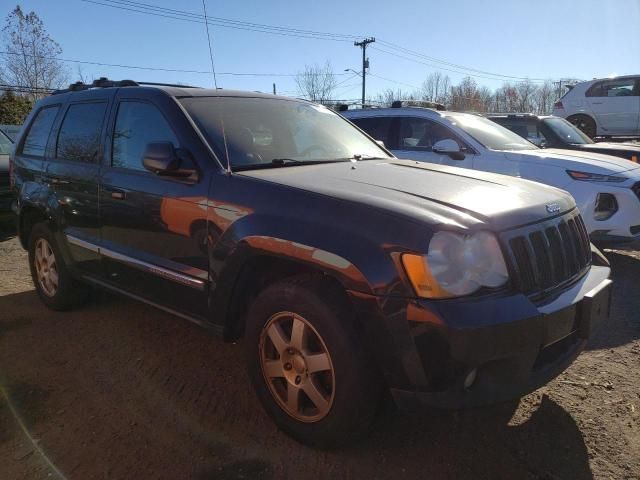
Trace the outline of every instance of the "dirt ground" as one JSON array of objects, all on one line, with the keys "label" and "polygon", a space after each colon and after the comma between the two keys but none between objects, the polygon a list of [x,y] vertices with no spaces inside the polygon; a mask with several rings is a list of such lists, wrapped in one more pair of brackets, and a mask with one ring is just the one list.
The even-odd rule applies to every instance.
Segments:
[{"label": "dirt ground", "polygon": [[261,409],[250,387],[245,371],[241,344],[225,344],[191,324],[142,304],[97,292],[86,306],[69,313],[48,312],[38,300],[28,275],[26,256],[9,229],[0,234],[0,479],[192,479],[197,480],[307,478],[356,479],[364,478],[495,479],[640,479],[640,296],[637,292],[640,275],[640,252],[609,251],[615,284],[611,322],[599,331],[590,346],[567,371],[549,385],[514,403],[458,413],[426,410],[419,416],[405,416],[390,409],[381,416],[370,437],[357,445],[334,452],[322,452],[303,447],[279,432]]}]

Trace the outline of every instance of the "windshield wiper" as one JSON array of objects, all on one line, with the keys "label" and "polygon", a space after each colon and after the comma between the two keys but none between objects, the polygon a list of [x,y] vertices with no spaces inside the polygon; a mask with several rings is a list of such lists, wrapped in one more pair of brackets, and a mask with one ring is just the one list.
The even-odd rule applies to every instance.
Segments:
[{"label": "windshield wiper", "polygon": [[296,164],[305,163],[305,162],[300,160],[289,158],[276,158],[272,159],[271,164],[275,166],[284,166],[288,164]]}]

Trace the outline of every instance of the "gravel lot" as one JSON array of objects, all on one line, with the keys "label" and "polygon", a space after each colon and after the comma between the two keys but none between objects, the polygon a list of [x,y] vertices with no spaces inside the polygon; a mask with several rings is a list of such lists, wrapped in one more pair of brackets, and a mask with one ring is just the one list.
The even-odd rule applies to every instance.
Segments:
[{"label": "gravel lot", "polygon": [[0,233],[0,479],[142,479],[341,478],[522,479],[640,479],[640,296],[637,291],[640,274],[640,252],[607,251],[613,266],[615,284],[612,318],[570,369],[549,385],[518,401],[486,409],[461,412],[426,411],[418,417],[401,415],[390,408],[384,411],[369,438],[355,446],[335,452],[319,452],[301,446],[277,431],[255,399],[246,376],[241,344],[225,344],[193,325],[147,306],[98,292],[85,307],[69,313],[49,312],[38,300],[29,278],[26,256],[7,226]]}]

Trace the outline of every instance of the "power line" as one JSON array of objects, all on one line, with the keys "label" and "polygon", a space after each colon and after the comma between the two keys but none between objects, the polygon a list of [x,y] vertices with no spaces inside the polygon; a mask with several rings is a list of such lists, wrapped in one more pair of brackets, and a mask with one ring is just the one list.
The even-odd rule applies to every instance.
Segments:
[{"label": "power line", "polygon": [[389,82],[406,86],[413,88],[417,90],[420,88],[407,83],[406,83],[387,78],[376,74],[369,73],[369,75],[378,78]]},{"label": "power line", "polygon": [[[206,71],[183,69],[174,69],[159,67],[148,67],[136,65],[113,64],[100,62],[78,60],[27,54],[5,51],[0,51],[0,54],[34,57],[50,60],[56,60],[65,62],[101,66],[132,69],[181,73],[205,74],[210,75],[213,71]],[[270,73],[236,72],[217,72],[217,75],[242,76],[292,77],[299,75],[294,73]],[[343,73],[337,73],[333,75],[343,76],[349,74]]]},{"label": "power line", "polygon": [[516,80],[533,80],[544,81],[547,79],[515,76],[502,74],[481,70],[450,62],[415,51],[390,42],[380,41],[383,45],[394,50],[398,50],[406,54],[427,60],[433,62],[443,64],[455,68],[469,71],[481,74]]},{"label": "power line", "polygon": [[[427,61],[432,63],[419,62],[414,58],[410,58],[374,47],[377,50],[392,55],[429,66],[436,69],[464,75],[492,80],[529,80],[533,82],[542,82],[546,80],[542,78],[533,78],[490,72],[458,64],[427,55],[380,39],[379,43],[392,50]],[[212,25],[280,35],[321,40],[344,41],[349,41],[360,36],[354,35],[323,32],[248,22],[220,17],[208,17],[207,22]],[[166,8],[129,0],[81,0],[81,1],[139,13],[199,23],[205,23],[202,16],[188,11]]]},{"label": "power line", "polygon": [[[473,74],[463,71],[455,70],[443,67],[422,61],[415,58],[408,57],[400,54],[381,49],[377,47],[370,47],[375,50],[389,55],[407,60],[412,62],[417,63],[431,67],[437,69],[451,72],[472,77],[476,78],[480,78],[492,80],[500,80],[505,81],[505,78],[500,78],[492,77],[484,75]],[[528,79],[523,77],[522,80],[529,80],[533,83],[544,83],[539,80]]]},{"label": "power line", "polygon": [[[315,33],[311,31],[306,31],[294,29],[285,29],[281,27],[260,26],[254,27],[248,22],[241,22],[233,20],[223,19],[216,19],[208,18],[207,23],[211,25],[227,28],[274,34],[283,36],[345,42],[350,42],[354,36],[337,35],[326,33]],[[147,4],[135,4],[132,2],[109,0],[98,1],[94,0],[80,0],[80,1],[109,7],[117,9],[135,12],[194,23],[205,23],[204,18],[190,12],[174,13],[182,11],[175,10],[167,11],[161,7],[145,6]]]}]

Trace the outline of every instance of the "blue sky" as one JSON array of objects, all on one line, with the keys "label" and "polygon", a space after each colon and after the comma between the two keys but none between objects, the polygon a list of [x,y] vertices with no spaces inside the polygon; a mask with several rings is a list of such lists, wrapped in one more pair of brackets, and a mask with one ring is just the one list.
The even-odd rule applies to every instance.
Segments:
[{"label": "blue sky", "polygon": [[[372,95],[387,88],[410,90],[421,83],[428,74],[439,70],[449,75],[454,83],[466,75],[441,69],[460,69],[413,56],[414,62],[401,57],[407,55],[383,45],[380,41],[386,41],[437,59],[482,71],[517,77],[548,78],[575,77],[585,79],[604,76],[639,73],[640,5],[639,0],[510,0],[411,0],[354,2],[331,0],[316,2],[273,0],[267,1],[207,0],[208,15],[250,22],[340,34],[374,36],[378,40],[368,52],[372,75],[367,78],[367,93]],[[209,53],[204,25],[132,12],[77,0],[28,0],[19,3],[26,11],[34,10],[42,18],[49,33],[63,48],[62,58],[106,63],[202,71],[210,71]],[[279,93],[296,94],[293,76],[234,76],[221,73],[250,73],[295,74],[307,64],[330,62],[342,83],[335,97],[354,100],[360,96],[360,79],[349,74],[342,75],[345,68],[360,69],[361,52],[351,41],[332,41],[300,38],[211,26],[218,87],[270,91],[275,81]],[[82,65],[84,74],[91,77],[129,78],[150,81],[179,82],[204,86],[212,85],[211,74],[150,71]],[[202,0],[138,0],[148,4],[202,14]],[[504,83],[500,78],[475,78],[481,84],[494,88]],[[0,12],[4,17],[16,3],[10,0],[3,0]],[[76,80],[76,64],[68,63],[70,74]]]}]

